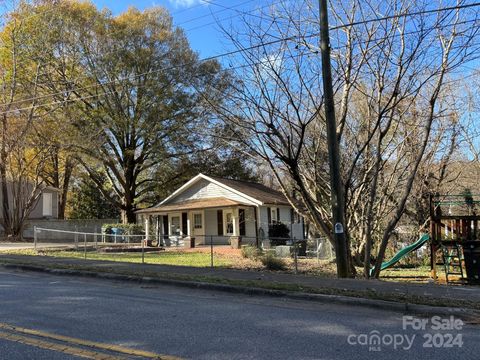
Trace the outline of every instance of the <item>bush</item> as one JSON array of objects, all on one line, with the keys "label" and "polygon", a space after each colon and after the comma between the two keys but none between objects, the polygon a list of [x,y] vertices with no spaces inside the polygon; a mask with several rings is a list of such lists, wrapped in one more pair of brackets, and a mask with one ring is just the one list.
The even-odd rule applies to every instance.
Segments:
[{"label": "bush", "polygon": [[143,235],[144,231],[142,226],[137,224],[124,224],[118,223],[116,224],[103,224],[102,228],[102,232],[106,234],[111,234],[113,233],[112,229],[114,228],[121,229],[121,233],[125,235]]},{"label": "bush", "polygon": [[290,230],[287,225],[283,224],[284,223],[277,222],[277,223],[270,224],[268,233],[270,241],[272,246],[286,245],[286,240],[289,239],[290,235]]},{"label": "bush", "polygon": [[246,245],[241,247],[241,254],[243,258],[247,258],[253,260],[257,260],[261,257],[263,253],[261,249],[251,245]]},{"label": "bush", "polygon": [[268,253],[263,256],[260,259],[262,263],[266,268],[268,270],[285,270],[287,266],[285,261],[281,258],[277,258],[274,254],[270,253]]}]

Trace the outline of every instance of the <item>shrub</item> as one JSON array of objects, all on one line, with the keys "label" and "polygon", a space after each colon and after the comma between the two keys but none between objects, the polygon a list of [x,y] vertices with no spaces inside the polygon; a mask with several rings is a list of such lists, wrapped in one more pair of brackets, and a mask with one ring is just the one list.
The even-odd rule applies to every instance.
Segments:
[{"label": "shrub", "polygon": [[112,229],[115,228],[120,229],[122,230],[122,234],[129,235],[143,235],[144,231],[142,226],[137,224],[124,224],[118,223],[116,224],[103,224],[102,228],[102,232],[106,234],[113,234]]},{"label": "shrub", "polygon": [[258,260],[258,258],[262,256],[263,253],[261,249],[251,245],[246,245],[241,247],[241,254],[243,258],[246,258],[254,260]]},{"label": "shrub", "polygon": [[265,266],[267,270],[285,270],[287,266],[285,261],[283,259],[279,258],[278,258],[273,254],[269,252],[260,258],[261,262]]},{"label": "shrub", "polygon": [[268,233],[270,241],[272,246],[286,245],[286,240],[289,239],[290,234],[290,230],[287,225],[283,224],[284,223],[277,222],[277,223],[270,224]]}]

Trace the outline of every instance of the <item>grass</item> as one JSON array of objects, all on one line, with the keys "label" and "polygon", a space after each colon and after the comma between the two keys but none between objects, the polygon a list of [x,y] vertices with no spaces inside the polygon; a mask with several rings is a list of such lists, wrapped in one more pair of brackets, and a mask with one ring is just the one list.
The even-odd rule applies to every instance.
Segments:
[{"label": "grass", "polygon": [[[152,252],[144,254],[145,263],[150,264],[201,267],[211,267],[211,262],[210,253],[206,252],[193,252],[192,251],[172,251]],[[214,266],[228,268],[243,270],[265,271],[267,267],[262,263],[260,257],[253,257],[245,258],[240,255],[234,255],[220,254],[214,253]],[[429,267],[424,266],[415,268],[392,268],[382,271],[381,279],[389,281],[414,282],[419,283],[428,281],[430,274]],[[297,269],[299,274],[309,275],[328,278],[332,278],[336,277],[336,266],[334,262],[314,259],[298,258]],[[48,256],[62,258],[84,259],[84,254],[83,250],[76,251],[72,250],[46,249],[40,250],[28,249],[18,250],[10,250],[2,251],[4,254],[38,256]],[[94,260],[120,262],[141,263],[141,253],[137,252],[111,253],[87,251],[87,259]],[[295,270],[294,260],[290,258],[276,259],[273,260],[281,260],[285,265],[283,272],[293,273]],[[363,269],[358,267],[356,272],[361,276]],[[282,270],[280,269],[269,269],[272,270]]]},{"label": "grass", "polygon": [[[145,263],[149,264],[168,265],[203,267],[211,267],[211,262],[210,253],[200,252],[174,251],[145,253]],[[258,257],[258,259],[244,258],[240,255],[224,254],[220,254],[214,253],[214,266],[242,270],[265,271],[266,269]],[[319,261],[315,259],[298,259],[297,269],[300,274],[310,275],[322,277],[336,277],[336,267],[334,263],[330,261]],[[71,250],[45,249],[39,250],[29,249],[15,250],[2,251],[3,254],[36,256],[48,256],[60,258],[65,258],[84,259],[84,253],[82,250],[76,251]],[[97,260],[119,262],[141,263],[141,253],[136,252],[114,253],[107,253],[101,252],[87,251],[87,259],[92,260]],[[286,267],[283,271],[292,274],[295,270],[294,260],[290,258],[279,259],[274,260],[280,260],[285,263]]]},{"label": "grass", "polygon": [[[211,259],[209,253],[185,252],[179,251],[173,252],[167,252],[145,253],[144,256],[145,263],[149,264],[170,265],[201,267],[211,267]],[[60,250],[42,250],[36,251],[32,249],[26,250],[12,250],[1,252],[5,254],[37,256],[36,255],[64,258],[84,259],[84,251]],[[142,259],[142,254],[137,252],[119,253],[113,253],[91,252],[87,252],[87,260],[115,261],[120,262],[141,263]],[[214,257],[214,265],[218,267],[231,267],[234,263],[228,257],[216,254]]]},{"label": "grass", "polygon": [[[430,277],[430,266],[420,266],[418,267],[409,268],[401,267],[395,267],[383,270],[381,273],[381,278],[388,281],[416,282],[417,283],[422,282],[426,282]],[[439,268],[437,271],[442,271],[444,270]]]}]

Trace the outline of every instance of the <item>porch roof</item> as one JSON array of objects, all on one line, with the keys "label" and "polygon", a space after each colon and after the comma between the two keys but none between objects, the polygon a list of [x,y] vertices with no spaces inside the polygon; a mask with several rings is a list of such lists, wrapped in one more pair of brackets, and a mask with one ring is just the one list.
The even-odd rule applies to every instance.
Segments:
[{"label": "porch roof", "polygon": [[189,200],[177,203],[163,205],[139,210],[136,212],[140,214],[151,213],[161,213],[175,211],[189,210],[193,210],[211,208],[226,207],[242,205],[245,206],[252,206],[235,200],[228,199],[223,197],[217,197],[219,198],[197,199],[193,200]]}]

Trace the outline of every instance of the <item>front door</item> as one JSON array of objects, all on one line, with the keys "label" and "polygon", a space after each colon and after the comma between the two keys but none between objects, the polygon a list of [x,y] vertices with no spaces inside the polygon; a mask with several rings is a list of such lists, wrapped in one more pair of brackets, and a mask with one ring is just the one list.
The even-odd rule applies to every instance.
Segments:
[{"label": "front door", "polygon": [[196,238],[196,242],[199,243],[205,243],[204,237],[205,235],[205,228],[204,213],[203,211],[199,211],[197,212],[193,212],[192,215],[192,229],[193,227],[192,235]]}]

